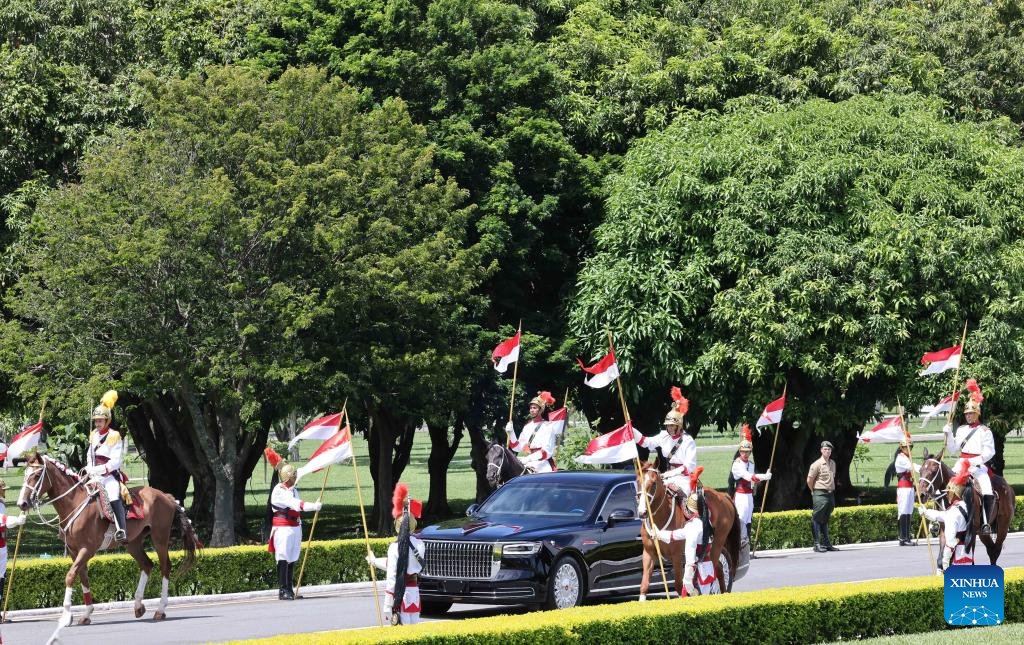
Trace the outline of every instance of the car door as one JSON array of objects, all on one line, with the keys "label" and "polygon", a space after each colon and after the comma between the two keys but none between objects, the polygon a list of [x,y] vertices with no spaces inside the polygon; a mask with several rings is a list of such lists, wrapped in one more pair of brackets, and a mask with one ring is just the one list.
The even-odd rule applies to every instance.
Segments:
[{"label": "car door", "polygon": [[[634,480],[616,484],[609,492],[596,519],[598,524],[597,537],[600,543],[595,559],[597,573],[594,587],[594,591],[614,591],[624,587],[639,586],[642,573],[642,544],[640,538],[640,521],[636,517],[636,486]],[[610,526],[607,524],[610,514],[616,510],[626,510],[633,514],[634,519],[617,522]]]}]

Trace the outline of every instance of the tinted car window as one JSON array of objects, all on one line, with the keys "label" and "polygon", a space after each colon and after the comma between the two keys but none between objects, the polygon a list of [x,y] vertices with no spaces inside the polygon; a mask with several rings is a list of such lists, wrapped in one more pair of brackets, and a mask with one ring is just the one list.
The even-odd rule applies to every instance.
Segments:
[{"label": "tinted car window", "polygon": [[631,483],[627,483],[616,486],[609,495],[607,500],[601,512],[602,518],[606,520],[611,513],[616,510],[626,510],[635,514],[637,501],[635,486]]},{"label": "tinted car window", "polygon": [[600,487],[584,484],[559,484],[555,487],[550,484],[531,483],[528,476],[505,485],[488,498],[479,509],[479,513],[509,515],[560,517],[584,517],[591,513],[599,496]]}]

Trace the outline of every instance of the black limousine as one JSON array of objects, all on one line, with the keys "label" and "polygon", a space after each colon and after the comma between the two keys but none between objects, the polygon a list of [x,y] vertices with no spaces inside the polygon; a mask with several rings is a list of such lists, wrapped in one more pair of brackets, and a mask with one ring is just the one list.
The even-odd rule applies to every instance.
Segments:
[{"label": "black limousine", "polygon": [[[532,605],[549,609],[576,606],[588,598],[638,594],[642,572],[642,546],[637,515],[636,476],[630,471],[564,471],[527,475],[509,481],[480,504],[467,509],[467,517],[426,526],[418,535],[425,542],[425,560],[419,583],[424,612],[436,614],[446,612],[453,603]],[[660,572],[656,568],[649,588],[652,595],[662,588]],[[747,560],[741,555],[741,563],[729,583],[746,574]],[[665,562],[669,585],[673,587],[671,567]]]}]

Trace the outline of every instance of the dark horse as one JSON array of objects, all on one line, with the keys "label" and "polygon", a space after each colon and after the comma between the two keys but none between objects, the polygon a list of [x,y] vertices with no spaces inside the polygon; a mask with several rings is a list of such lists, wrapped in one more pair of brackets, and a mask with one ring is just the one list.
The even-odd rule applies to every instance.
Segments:
[{"label": "dark horse", "polygon": [[[649,535],[647,525],[652,521],[653,527],[662,530],[675,530],[683,527],[686,521],[674,498],[668,491],[658,471],[651,464],[645,464],[642,471],[641,490],[647,495],[650,506],[650,522],[647,518],[647,504],[641,497],[639,501],[639,516],[643,519],[641,533],[643,544],[643,570],[640,593],[641,597],[646,596],[657,559],[654,541],[658,537]],[[720,593],[731,592],[740,558],[740,526],[738,514],[731,499],[724,493],[704,487],[703,492],[714,529],[714,540],[708,545],[711,549],[710,558],[714,565]],[[672,564],[676,592],[680,593],[683,588],[682,575],[684,566],[683,559],[683,542],[674,541],[668,545],[663,542],[659,545],[663,557],[669,558]]]},{"label": "dark horse", "polygon": [[496,489],[508,481],[523,474],[527,470],[512,450],[501,444],[491,443],[486,452],[486,461],[487,465],[486,478],[492,489]]},{"label": "dark horse", "polygon": [[[1001,553],[1003,543],[1014,516],[1015,506],[1015,496],[1014,491],[1002,476],[990,473],[993,490],[997,497],[994,516],[988,519],[996,531],[996,537],[980,534],[982,502],[978,485],[973,483],[972,488],[974,495],[974,508],[978,509],[974,514],[975,535],[979,536],[986,548],[991,564],[995,565]],[[918,483],[918,490],[922,500],[935,502],[939,508],[946,509],[947,503],[945,488],[954,472],[942,461],[944,449],[935,456],[930,456],[926,449],[924,456],[925,460],[920,473]],[[944,527],[940,527],[940,544],[944,533]],[[941,549],[937,560],[941,563]],[[974,545],[969,548],[972,554]]]},{"label": "dark horse", "polygon": [[[91,484],[59,462],[48,457],[32,453],[26,463],[24,483],[17,503],[21,511],[51,503],[57,512],[59,533],[74,561],[65,577],[64,609],[59,624],[64,628],[72,622],[71,603],[74,582],[76,577],[81,581],[86,611],[79,624],[90,625],[93,608],[92,596],[89,590],[88,562],[96,552],[109,546],[109,522],[101,516],[96,499],[88,490]],[[143,594],[153,564],[143,548],[143,540],[148,534],[157,552],[162,578],[161,599],[153,620],[164,620],[168,594],[168,585],[172,567],[168,553],[172,528],[178,528],[186,554],[177,575],[182,575],[190,569],[196,560],[196,551],[202,546],[184,510],[173,497],[154,488],[146,486],[133,488],[132,493],[142,502],[143,519],[128,519],[126,549],[139,565],[141,573],[134,599],[135,617],[140,618],[144,615]]]}]

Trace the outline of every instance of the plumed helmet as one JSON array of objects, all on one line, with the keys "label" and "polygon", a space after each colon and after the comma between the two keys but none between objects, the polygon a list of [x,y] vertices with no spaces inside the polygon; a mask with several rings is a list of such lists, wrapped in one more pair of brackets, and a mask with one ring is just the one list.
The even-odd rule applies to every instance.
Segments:
[{"label": "plumed helmet", "polygon": [[280,479],[285,482],[290,484],[294,483],[297,477],[297,470],[295,466],[289,463],[284,463],[279,469]]},{"label": "plumed helmet", "polygon": [[973,412],[980,415],[981,411],[981,405],[984,398],[982,392],[975,379],[967,379],[966,386],[967,389],[970,393],[970,397],[965,407],[965,412]]},{"label": "plumed helmet", "polygon": [[101,398],[99,405],[94,408],[92,415],[92,420],[101,419],[110,421],[112,417],[112,410],[118,399],[118,393],[114,390],[108,390]]},{"label": "plumed helmet", "polygon": [[546,408],[554,405],[555,399],[549,391],[539,391],[536,397],[530,400],[530,405],[537,405],[542,411]]},{"label": "plumed helmet", "polygon": [[297,469],[286,461],[270,447],[266,447],[264,451],[265,456],[272,468],[278,472],[281,481],[287,483],[293,483],[297,476]]},{"label": "plumed helmet", "polygon": [[698,494],[695,492],[690,494],[687,498],[685,506],[687,511],[690,515],[696,515],[698,512]]},{"label": "plumed helmet", "polygon": [[418,500],[410,499],[408,487],[406,484],[399,482],[396,486],[393,495],[392,501],[393,503],[392,514],[395,521],[395,530],[399,531],[404,513],[408,510],[409,516],[409,531],[414,532],[417,526],[416,519],[421,516],[422,508],[422,503]]},{"label": "plumed helmet", "polygon": [[665,418],[663,425],[675,425],[682,429],[684,425],[684,418],[688,410],[689,402],[682,394],[680,388],[676,386],[672,386],[670,390],[670,394],[673,400],[673,403]]},{"label": "plumed helmet", "polygon": [[744,451],[749,452],[753,450],[751,430],[749,424],[743,424],[741,431],[741,439],[738,450],[742,452]]},{"label": "plumed helmet", "polygon": [[962,499],[968,476],[968,471],[965,470],[951,478],[946,487],[947,493]]}]

